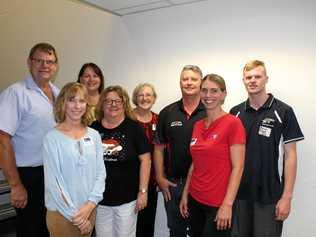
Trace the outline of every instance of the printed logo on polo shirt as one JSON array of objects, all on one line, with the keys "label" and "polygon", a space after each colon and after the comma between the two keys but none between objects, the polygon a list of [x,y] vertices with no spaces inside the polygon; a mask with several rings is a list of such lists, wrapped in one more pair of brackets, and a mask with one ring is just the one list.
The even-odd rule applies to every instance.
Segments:
[{"label": "printed logo on polo shirt", "polygon": [[261,121],[261,125],[259,127],[258,134],[262,136],[269,137],[270,137],[272,129],[274,128],[275,124],[275,120],[276,119],[267,117],[265,118]]},{"label": "printed logo on polo shirt", "polygon": [[196,144],[197,140],[197,138],[191,138],[190,146],[192,146]]},{"label": "printed logo on polo shirt", "polygon": [[184,124],[180,121],[175,121],[171,122],[171,123],[170,127],[181,126]]},{"label": "printed logo on polo shirt", "polygon": [[271,118],[266,118],[262,120],[262,125],[265,126],[270,127],[274,127],[275,119]]},{"label": "printed logo on polo shirt", "polygon": [[214,140],[218,139],[219,135],[220,134],[214,133],[212,135],[211,133],[208,137],[208,139]]},{"label": "printed logo on polo shirt", "polygon": [[214,142],[220,138],[220,134],[213,132],[204,131],[203,133],[202,131],[202,136],[204,140],[210,140],[214,141]]}]

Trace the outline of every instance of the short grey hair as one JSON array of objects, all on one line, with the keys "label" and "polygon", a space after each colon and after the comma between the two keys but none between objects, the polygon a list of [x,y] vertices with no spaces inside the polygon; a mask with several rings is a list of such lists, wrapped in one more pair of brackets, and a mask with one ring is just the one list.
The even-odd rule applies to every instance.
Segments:
[{"label": "short grey hair", "polygon": [[185,71],[192,71],[199,74],[201,77],[202,79],[203,77],[202,71],[198,66],[194,65],[185,65],[182,70],[181,73],[183,73]]}]

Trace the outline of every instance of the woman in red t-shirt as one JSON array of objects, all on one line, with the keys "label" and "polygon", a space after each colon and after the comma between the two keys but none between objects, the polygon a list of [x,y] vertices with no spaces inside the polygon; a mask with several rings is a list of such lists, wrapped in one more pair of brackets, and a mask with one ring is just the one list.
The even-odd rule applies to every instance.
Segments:
[{"label": "woman in red t-shirt", "polygon": [[215,74],[209,74],[203,78],[201,85],[201,100],[206,109],[207,117],[195,123],[193,130],[190,148],[192,159],[192,163],[188,173],[186,184],[183,192],[180,207],[180,211],[183,217],[189,217],[190,224],[192,233],[192,237],[203,237],[230,236],[233,203],[239,186],[244,164],[245,148],[245,133],[243,125],[239,119],[225,112],[221,107],[224,102],[226,95],[226,86],[223,78]]}]

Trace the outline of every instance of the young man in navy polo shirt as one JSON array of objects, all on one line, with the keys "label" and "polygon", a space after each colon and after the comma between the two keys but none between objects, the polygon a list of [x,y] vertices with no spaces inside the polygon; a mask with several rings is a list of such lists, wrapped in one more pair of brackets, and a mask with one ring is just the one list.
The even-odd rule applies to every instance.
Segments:
[{"label": "young man in navy polo shirt", "polygon": [[[156,180],[163,194],[165,201],[165,205],[167,216],[168,226],[170,233],[170,237],[186,237],[188,230],[188,221],[181,216],[179,206],[181,197],[188,171],[192,159],[190,153],[189,146],[191,139],[193,125],[196,121],[205,117],[205,110],[203,105],[200,101],[200,88],[202,77],[202,73],[199,67],[192,65],[187,65],[182,70],[180,78],[180,86],[183,98],[165,107],[159,114],[156,132],[154,158],[156,176]],[[165,147],[167,152],[165,153]]]},{"label": "young man in navy polo shirt", "polygon": [[257,60],[249,61],[244,67],[243,72],[243,82],[248,93],[248,99],[244,102],[232,108],[230,112],[240,118],[247,132],[246,157],[244,171],[237,198],[235,205],[235,217],[233,221],[233,226],[232,237],[281,237],[283,221],[289,216],[296,174],[297,166],[297,161],[296,142],[304,138],[292,108],[266,92],[266,85],[268,78],[264,62]]}]

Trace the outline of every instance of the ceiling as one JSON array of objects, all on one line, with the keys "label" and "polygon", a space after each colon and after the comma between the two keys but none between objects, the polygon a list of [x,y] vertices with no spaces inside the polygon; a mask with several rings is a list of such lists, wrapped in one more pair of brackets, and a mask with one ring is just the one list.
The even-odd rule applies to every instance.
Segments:
[{"label": "ceiling", "polygon": [[205,0],[80,0],[91,5],[96,6],[113,14],[120,16],[135,14],[142,12],[158,9],[162,8],[171,7],[179,5],[188,4],[204,1],[207,1]]}]

